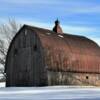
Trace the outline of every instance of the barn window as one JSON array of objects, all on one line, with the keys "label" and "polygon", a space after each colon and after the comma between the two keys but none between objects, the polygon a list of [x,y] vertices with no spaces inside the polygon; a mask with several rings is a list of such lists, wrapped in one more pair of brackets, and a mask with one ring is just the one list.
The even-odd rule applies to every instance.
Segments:
[{"label": "barn window", "polygon": [[18,50],[16,48],[14,51],[14,55],[17,55],[18,54]]},{"label": "barn window", "polygon": [[34,47],[34,51],[37,51],[37,45],[35,43]]},{"label": "barn window", "polygon": [[87,77],[86,75],[86,79],[89,79],[88,75]]},{"label": "barn window", "polygon": [[24,34],[25,34],[26,37],[27,33],[27,31],[26,29]]}]

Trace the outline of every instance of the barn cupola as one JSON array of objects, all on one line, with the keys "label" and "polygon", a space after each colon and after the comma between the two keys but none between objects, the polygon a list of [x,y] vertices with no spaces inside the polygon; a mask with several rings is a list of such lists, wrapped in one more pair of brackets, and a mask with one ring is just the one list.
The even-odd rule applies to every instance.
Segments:
[{"label": "barn cupola", "polygon": [[62,28],[60,27],[60,23],[58,19],[55,21],[55,25],[53,29],[54,32],[63,34]]}]

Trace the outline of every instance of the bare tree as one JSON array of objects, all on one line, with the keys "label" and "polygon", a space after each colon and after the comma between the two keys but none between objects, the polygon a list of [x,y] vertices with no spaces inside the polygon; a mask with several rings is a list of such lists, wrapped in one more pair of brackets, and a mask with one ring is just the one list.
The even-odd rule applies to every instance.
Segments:
[{"label": "bare tree", "polygon": [[14,20],[12,19],[8,19],[10,20],[5,24],[0,24],[0,74],[2,74],[2,76],[5,76],[4,71],[5,62],[6,58],[7,51],[10,43],[12,39],[18,31],[21,26],[22,25],[18,23]]}]

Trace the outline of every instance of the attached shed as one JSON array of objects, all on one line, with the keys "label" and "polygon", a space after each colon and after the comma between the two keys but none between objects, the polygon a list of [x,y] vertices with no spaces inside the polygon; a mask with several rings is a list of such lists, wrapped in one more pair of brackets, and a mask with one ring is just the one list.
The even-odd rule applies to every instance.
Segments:
[{"label": "attached shed", "polygon": [[74,35],[68,34],[63,32],[59,24],[59,23],[58,19],[55,23],[55,28],[54,26],[53,31],[46,29],[24,25],[19,31],[13,39],[10,45],[7,55],[5,67],[6,79],[6,86],[36,86],[57,85],[100,85],[100,47],[93,41],[83,36]]}]

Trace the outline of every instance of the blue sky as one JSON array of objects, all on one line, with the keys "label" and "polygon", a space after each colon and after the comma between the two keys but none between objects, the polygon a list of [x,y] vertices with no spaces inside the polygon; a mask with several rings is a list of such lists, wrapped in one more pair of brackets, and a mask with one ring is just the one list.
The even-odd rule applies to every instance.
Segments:
[{"label": "blue sky", "polygon": [[13,18],[20,23],[28,24],[45,28],[53,29],[51,28],[54,26],[54,22],[57,18],[59,19],[64,32],[74,34],[87,36],[87,37],[92,39],[98,43],[99,45],[100,43],[100,0],[0,0],[0,23],[2,23],[6,21],[10,18]]}]

